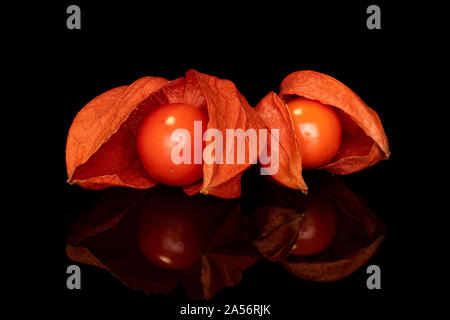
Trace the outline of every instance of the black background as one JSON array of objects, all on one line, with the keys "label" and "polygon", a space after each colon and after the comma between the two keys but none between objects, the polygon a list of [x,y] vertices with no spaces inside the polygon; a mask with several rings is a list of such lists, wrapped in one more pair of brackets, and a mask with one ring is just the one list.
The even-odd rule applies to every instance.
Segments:
[{"label": "black background", "polygon": [[[113,87],[129,84],[140,77],[148,75],[173,79],[183,76],[185,71],[192,68],[204,73],[232,80],[253,107],[270,90],[277,92],[282,79],[293,71],[310,69],[331,75],[350,87],[370,106],[378,112],[389,140],[392,156],[373,167],[342,178],[350,187],[364,196],[377,215],[386,222],[387,237],[374,257],[362,268],[348,277],[333,283],[312,283],[294,277],[275,264],[259,263],[247,271],[238,287],[224,289],[204,305],[237,304],[271,304],[272,318],[290,319],[307,312],[315,316],[339,314],[351,317],[383,315],[388,307],[399,306],[398,296],[411,292],[405,285],[410,282],[407,265],[413,261],[404,248],[412,246],[404,220],[413,213],[405,208],[401,193],[407,182],[409,145],[404,123],[410,120],[401,110],[403,88],[400,83],[406,67],[403,47],[411,32],[401,21],[405,11],[381,1],[349,4],[267,2],[237,3],[232,2],[140,4],[127,1],[120,4],[107,3],[94,5],[86,1],[60,3],[46,9],[48,32],[43,43],[47,48],[42,69],[50,78],[46,111],[51,123],[50,152],[52,179],[48,182],[52,191],[51,210],[47,210],[46,221],[51,228],[51,258],[43,264],[52,272],[44,280],[52,284],[50,293],[74,312],[84,312],[86,305],[93,306],[98,314],[116,315],[119,310],[150,318],[155,314],[160,318],[175,318],[180,306],[187,303],[180,288],[168,296],[149,296],[127,288],[107,272],[82,264],[82,290],[66,289],[66,267],[72,263],[65,255],[66,232],[72,218],[88,207],[99,195],[68,184],[64,156],[66,136],[72,120],[81,107],[97,95]],[[366,25],[366,7],[371,4],[379,4],[382,15],[382,30],[367,30]],[[366,265],[379,264],[382,272],[382,290],[367,290]],[[66,25],[66,7],[77,3],[81,9],[81,30],[67,30]]]}]

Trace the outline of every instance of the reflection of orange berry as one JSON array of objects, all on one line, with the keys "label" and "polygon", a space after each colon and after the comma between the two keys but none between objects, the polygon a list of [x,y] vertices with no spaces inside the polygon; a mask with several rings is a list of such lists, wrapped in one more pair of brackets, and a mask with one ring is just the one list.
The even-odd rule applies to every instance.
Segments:
[{"label": "reflection of orange berry", "polygon": [[188,207],[193,204],[186,201],[181,201],[177,198],[171,200],[167,198],[166,204],[150,203],[146,211],[144,211],[141,217],[138,229],[138,245],[143,255],[151,262],[161,267],[168,269],[177,270],[191,267],[200,262],[200,255],[203,243],[202,234],[204,234],[199,226],[200,225],[194,215],[188,211],[194,209]]},{"label": "reflection of orange berry", "polygon": [[[144,120],[141,125],[137,138],[137,147],[140,158],[143,165],[146,170],[153,179],[164,184],[174,186],[185,186],[190,185],[200,180],[203,176],[203,168],[201,163],[194,163],[194,152],[195,148],[194,137],[194,121],[202,121],[202,136],[207,127],[208,119],[204,112],[197,108],[191,105],[180,103],[172,103],[160,107],[152,111]],[[190,143],[191,163],[183,163],[177,164],[172,161],[172,149],[176,146],[182,148],[181,143]],[[171,141],[172,133],[177,129],[186,129],[190,134],[190,141],[181,142],[179,141]]]},{"label": "reflection of orange berry", "polygon": [[305,197],[301,204],[306,209],[305,213],[305,217],[301,222],[298,239],[290,254],[304,256],[313,255],[319,253],[327,248],[333,241],[337,232],[337,218],[338,218],[336,205],[329,199],[322,197],[311,194]]},{"label": "reflection of orange berry", "polygon": [[330,162],[337,153],[341,145],[342,133],[342,129],[341,122],[337,113],[332,107],[323,104],[317,101],[304,98],[301,97],[293,100],[288,103],[288,107],[293,123],[297,139],[298,139],[302,154],[302,166],[306,169],[313,169],[325,165]]}]

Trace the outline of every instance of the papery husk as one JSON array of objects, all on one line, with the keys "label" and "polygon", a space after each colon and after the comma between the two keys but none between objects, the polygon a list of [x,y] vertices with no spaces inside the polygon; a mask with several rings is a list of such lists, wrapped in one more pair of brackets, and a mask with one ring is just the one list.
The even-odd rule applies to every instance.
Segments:
[{"label": "papery husk", "polygon": [[343,137],[341,147],[334,159],[329,163],[321,168],[332,173],[343,175],[362,170],[369,167],[390,156],[388,141],[387,137],[380,119],[376,111],[369,107],[356,93],[339,81],[328,75],[313,71],[307,70],[290,73],[281,83],[279,96],[286,102],[296,97],[304,97],[309,99],[316,100],[324,104],[329,105],[338,109],[343,128]]},{"label": "papery husk", "polygon": [[[87,104],[76,116],[69,131],[66,148],[67,171],[70,183],[79,185],[87,189],[102,189],[114,186],[123,186],[140,189],[145,189],[155,186],[158,182],[153,180],[144,169],[137,152],[136,137],[140,124],[151,111],[168,103],[186,103],[201,109],[208,115],[208,129],[214,128],[220,130],[225,138],[225,129],[241,129],[245,131],[251,128],[257,130],[266,126],[231,81],[217,78],[189,69],[185,77],[170,81],[161,78],[145,77],[138,80],[131,85],[115,88],[99,96]],[[247,156],[244,164],[220,164],[215,162],[211,164],[203,163],[203,181],[185,188],[186,192],[192,195],[200,192],[226,198],[236,198],[240,196],[240,175],[250,166],[255,163],[257,159],[251,159]],[[245,149],[248,155],[248,144]]]},{"label": "papery husk", "polygon": [[256,106],[256,110],[269,129],[280,129],[279,143],[280,147],[280,170],[270,178],[287,187],[301,190],[307,194],[307,187],[303,178],[302,165],[301,147],[295,133],[294,126],[288,110],[287,103],[298,97],[303,97],[317,101],[335,108],[341,121],[343,130],[342,143],[337,155],[327,164],[319,168],[335,174],[344,175],[356,172],[367,168],[390,156],[388,141],[381,122],[376,112],[364,103],[361,98],[345,85],[330,76],[310,70],[293,72],[282,81],[279,94],[270,91]]}]

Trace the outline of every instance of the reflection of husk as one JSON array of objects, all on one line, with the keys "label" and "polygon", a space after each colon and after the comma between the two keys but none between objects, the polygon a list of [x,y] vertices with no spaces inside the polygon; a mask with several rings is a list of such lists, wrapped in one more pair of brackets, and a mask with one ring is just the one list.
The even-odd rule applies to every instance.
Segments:
[{"label": "reflection of husk", "polygon": [[[148,294],[153,293],[170,293],[181,281],[189,298],[210,298],[223,287],[237,285],[244,271],[261,257],[251,244],[250,235],[242,231],[247,229],[248,219],[243,218],[237,200],[226,200],[200,195],[190,197],[178,190],[160,186],[148,191],[125,189],[115,189],[107,190],[104,197],[91,212],[73,222],[69,235],[67,254],[72,260],[106,269],[128,287],[144,291]],[[150,263],[141,253],[136,243],[136,229],[142,209],[150,210],[157,200],[166,203],[170,201],[186,201],[186,205],[190,205],[198,208],[194,218],[209,235],[209,240],[202,254],[201,262],[197,266],[181,271],[166,270]]]},{"label": "reflection of husk", "polygon": [[[253,219],[258,222],[258,236],[254,243],[266,259],[272,261],[278,261],[291,273],[301,278],[322,282],[338,280],[354,272],[368,261],[375,253],[384,238],[384,224],[374,214],[339,178],[318,172],[310,176],[310,195],[293,194],[291,190],[261,180],[258,196],[266,199],[264,206],[253,209]],[[317,255],[304,257],[288,255],[297,239],[302,217],[302,199],[313,194],[333,200],[338,208],[338,229],[336,237],[329,247]]]},{"label": "reflection of husk", "polygon": [[[73,260],[106,269],[128,287],[151,293],[169,293],[181,282],[185,289],[186,296],[191,299],[212,298],[221,288],[238,284],[246,270],[263,256],[266,260],[279,262],[287,271],[300,278],[321,282],[338,280],[357,270],[373,256],[384,238],[384,225],[340,179],[320,172],[313,173],[308,177],[311,182],[310,194],[318,194],[333,200],[339,209],[337,236],[330,246],[318,255],[306,257],[288,255],[297,240],[300,225],[305,211],[301,200],[308,195],[275,184],[259,175],[256,170],[251,170],[243,177],[248,188],[243,188],[243,197],[239,200],[228,200],[200,195],[189,197],[178,189],[159,186],[150,190],[136,190],[124,188],[117,188],[104,191],[104,196],[91,211],[75,220],[70,228],[66,254]],[[155,208],[171,201],[187,201],[197,209],[197,218],[203,229],[209,231],[208,240],[204,248],[199,265],[183,271],[172,271],[155,266],[142,256],[136,243],[136,230],[139,216],[144,207]]]},{"label": "reflection of husk", "polygon": [[304,216],[301,211],[283,207],[275,206],[263,206],[265,207],[260,207],[253,211],[253,216],[258,232],[257,236],[253,242],[265,258],[270,261],[278,261],[282,260],[287,256],[297,240],[298,231],[302,220]]}]

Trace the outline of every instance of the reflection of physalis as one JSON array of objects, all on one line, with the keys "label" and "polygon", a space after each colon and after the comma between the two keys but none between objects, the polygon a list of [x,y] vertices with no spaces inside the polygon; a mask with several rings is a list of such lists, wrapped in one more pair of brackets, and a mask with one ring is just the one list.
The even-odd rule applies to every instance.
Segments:
[{"label": "reflection of physalis", "polygon": [[314,192],[310,192],[309,196],[302,197],[300,204],[306,209],[303,213],[303,217],[300,223],[299,234],[296,243],[291,250],[289,254],[300,256],[308,256],[317,254],[328,248],[335,238],[337,231],[338,211],[334,201],[326,197],[322,194]]},{"label": "reflection of physalis", "polygon": [[254,242],[255,245],[267,260],[280,262],[286,270],[299,277],[304,279],[321,282],[334,281],[349,275],[361,267],[375,254],[384,238],[384,225],[364,203],[337,177],[318,172],[310,175],[310,193],[306,195],[299,194],[294,190],[284,188],[267,181],[262,180],[258,182],[258,187],[254,191],[258,197],[267,199],[250,205],[253,221],[258,230],[258,234]]},{"label": "reflection of physalis", "polygon": [[235,286],[240,280],[244,271],[262,257],[252,244],[252,234],[246,231],[252,229],[248,218],[242,216],[238,200],[228,200],[201,195],[188,196],[182,190],[163,186],[159,186],[147,191],[122,188],[106,190],[102,199],[93,209],[73,222],[69,235],[67,253],[72,260],[93,265],[108,270],[128,287],[145,291],[147,293],[169,293],[181,282],[189,299],[211,298],[220,289],[227,286]]}]

